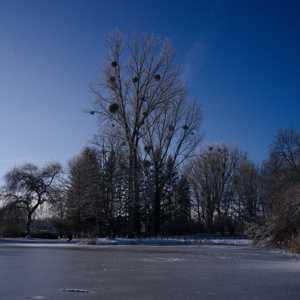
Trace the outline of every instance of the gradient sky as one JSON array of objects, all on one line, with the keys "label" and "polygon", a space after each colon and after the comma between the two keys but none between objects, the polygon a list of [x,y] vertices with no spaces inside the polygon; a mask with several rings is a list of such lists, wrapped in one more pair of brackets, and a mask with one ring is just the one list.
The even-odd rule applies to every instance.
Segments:
[{"label": "gradient sky", "polygon": [[139,32],[154,33],[171,40],[176,50],[178,62],[183,65],[191,96],[198,96],[204,115],[203,129],[205,133],[205,142],[224,142],[248,151],[250,158],[258,163],[267,157],[268,149],[278,128],[290,127],[300,130],[300,1],[245,1],[241,0],[205,1],[114,0],[110,1],[75,0],[63,1],[0,0],[0,125],[1,135],[0,158],[0,177],[13,166],[26,162],[41,164],[51,161],[58,161],[64,164],[84,146],[88,144],[96,130],[97,120],[82,112],[94,101],[88,86],[98,78],[105,51],[104,42],[106,34],[118,28],[126,33]]}]

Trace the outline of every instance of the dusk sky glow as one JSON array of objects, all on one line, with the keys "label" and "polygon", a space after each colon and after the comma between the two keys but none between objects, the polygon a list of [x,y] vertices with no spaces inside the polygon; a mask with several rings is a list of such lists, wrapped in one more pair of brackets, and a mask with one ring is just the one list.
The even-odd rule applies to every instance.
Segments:
[{"label": "dusk sky glow", "polygon": [[267,157],[268,148],[279,128],[300,128],[300,1],[189,1],[155,1],[126,1],[116,0],[112,1],[72,0],[60,1],[0,0],[0,122],[1,136],[0,159],[0,177],[10,168],[25,162],[41,164],[51,161],[58,161],[64,165],[90,141],[97,128],[97,120],[84,112],[95,100],[88,87],[98,79],[105,54],[105,36],[117,28],[126,33],[153,33],[170,39],[176,51],[176,58],[183,67],[191,96],[199,99],[203,113],[204,144],[220,142],[239,147],[249,153],[249,157],[258,163]]}]

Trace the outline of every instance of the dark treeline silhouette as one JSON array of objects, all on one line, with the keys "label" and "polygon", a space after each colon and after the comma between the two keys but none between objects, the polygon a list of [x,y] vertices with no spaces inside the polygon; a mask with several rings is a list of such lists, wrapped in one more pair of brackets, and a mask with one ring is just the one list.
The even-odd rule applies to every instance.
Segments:
[{"label": "dark treeline silhouette", "polygon": [[259,167],[249,160],[246,153],[225,144],[201,146],[201,115],[198,102],[189,99],[185,82],[182,78],[182,70],[174,63],[174,52],[168,42],[150,36],[134,37],[125,42],[121,34],[113,34],[107,41],[108,52],[101,81],[93,87],[97,102],[89,114],[98,116],[100,121],[99,132],[91,146],[86,148],[70,162],[68,170],[63,173],[59,164],[50,164],[42,169],[30,164],[13,169],[5,176],[5,184],[1,193],[0,230],[3,235],[16,235],[55,232],[61,236],[93,237],[98,236],[149,236],[205,233],[214,234],[248,234],[276,243],[286,244],[294,242],[299,234],[300,216],[299,208],[300,158],[300,135],[292,130],[281,130],[272,145],[269,158]]}]

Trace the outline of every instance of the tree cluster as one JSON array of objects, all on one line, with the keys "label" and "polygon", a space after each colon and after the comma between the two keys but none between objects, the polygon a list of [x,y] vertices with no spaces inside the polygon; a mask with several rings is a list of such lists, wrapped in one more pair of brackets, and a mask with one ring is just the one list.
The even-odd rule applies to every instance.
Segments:
[{"label": "tree cluster", "polygon": [[261,216],[262,210],[262,205],[260,197],[259,180],[260,177],[258,168],[249,160],[245,154],[236,149],[232,149],[224,145],[218,145],[216,146],[210,146],[192,161],[189,173],[189,177],[193,194],[193,203],[195,211],[195,215],[198,222],[204,224],[207,231],[209,232],[234,233],[243,232],[247,223],[254,222]]},{"label": "tree cluster", "polygon": [[272,146],[269,158],[262,164],[262,185],[263,189],[262,198],[264,203],[265,215],[265,223],[260,227],[255,230],[256,238],[265,240],[273,244],[283,246],[289,246],[297,249],[294,250],[300,251],[300,133],[292,129],[281,129],[278,133]]},{"label": "tree cluster", "polygon": [[182,70],[175,63],[174,52],[168,42],[149,36],[135,37],[126,42],[121,34],[113,34],[107,41],[108,51],[102,77],[99,83],[92,88],[97,98],[91,115],[97,115],[100,121],[99,132],[93,143],[70,161],[68,169],[64,172],[59,164],[50,164],[43,168],[30,164],[15,168],[7,173],[1,197],[0,216],[0,230],[9,232],[23,228],[27,235],[32,234],[32,225],[36,219],[41,218],[41,208],[47,209],[45,215],[60,236],[110,236],[170,235],[200,233],[243,234],[251,223],[266,229],[266,234],[272,241],[287,243],[299,235],[300,217],[300,134],[292,130],[281,130],[271,148],[270,157],[258,168],[245,154],[236,148],[221,144],[201,147],[201,114],[197,102],[189,98],[186,85],[182,77]]}]

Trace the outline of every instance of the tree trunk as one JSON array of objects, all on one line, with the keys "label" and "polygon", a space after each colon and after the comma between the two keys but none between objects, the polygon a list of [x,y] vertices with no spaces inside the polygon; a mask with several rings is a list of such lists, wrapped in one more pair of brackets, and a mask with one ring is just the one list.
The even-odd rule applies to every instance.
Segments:
[{"label": "tree trunk", "polygon": [[129,235],[132,236],[138,236],[140,233],[140,215],[139,198],[139,194],[138,171],[138,166],[137,155],[136,151],[132,151],[130,155],[129,162],[129,179],[128,183],[129,203],[129,225],[130,230]]},{"label": "tree trunk", "polygon": [[156,235],[160,234],[161,226],[161,191],[159,179],[159,172],[157,169],[155,172],[155,191],[153,205],[153,233],[156,237]]},{"label": "tree trunk", "polygon": [[134,204],[134,213],[133,211],[134,217],[134,232],[136,236],[140,235],[141,226],[140,213],[139,193],[139,187],[138,168],[138,159],[137,154],[135,151],[134,160]]},{"label": "tree trunk", "polygon": [[27,217],[26,230],[26,236],[30,236],[31,234],[31,229],[32,217],[32,213],[29,213]]}]

